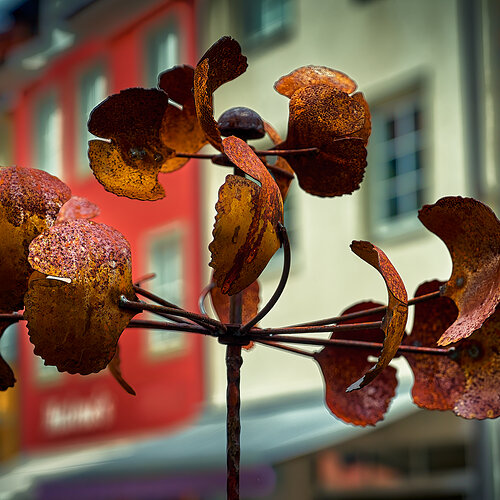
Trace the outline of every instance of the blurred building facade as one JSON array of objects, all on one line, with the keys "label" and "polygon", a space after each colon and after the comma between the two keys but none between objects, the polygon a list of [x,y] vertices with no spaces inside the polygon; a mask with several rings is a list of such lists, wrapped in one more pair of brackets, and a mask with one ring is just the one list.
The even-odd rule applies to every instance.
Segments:
[{"label": "blurred building facade", "polygon": [[[417,208],[447,195],[475,196],[499,211],[500,47],[499,8],[495,0],[271,0],[125,1],[104,0],[11,2],[14,12],[23,7],[29,37],[11,40],[0,68],[2,162],[44,168],[62,177],[75,192],[101,205],[101,219],[119,229],[131,241],[136,276],[164,267],[156,292],[195,311],[197,292],[209,279],[208,254],[218,189],[227,171],[212,165],[199,170],[194,165],[166,178],[167,198],[152,207],[106,194],[89,173],[85,151],[87,136],[84,117],[103,96],[131,86],[154,86],[157,72],[179,62],[191,64],[222,34],[239,40],[250,65],[246,73],[214,94],[216,117],[232,106],[250,106],[286,136],[289,100],[273,91],[273,82],[297,67],[313,63],[337,68],[354,78],[370,104],[373,122],[366,177],[361,188],[352,195],[333,199],[314,198],[294,186],[286,204],[286,224],[292,240],[292,271],[286,292],[261,326],[282,326],[336,314],[362,299],[387,300],[381,277],[348,250],[352,239],[367,239],[384,249],[412,294],[422,281],[448,278],[452,268],[445,246],[417,221]],[[11,490],[38,498],[89,497],[92,486],[101,485],[102,498],[166,498],[223,498],[225,372],[223,347],[216,343],[159,336],[130,332],[124,335],[122,350],[123,373],[144,400],[129,402],[106,374],[80,380],[34,364],[31,345],[24,339],[19,348],[19,373],[22,461],[5,466],[6,478],[18,474],[33,481],[28,493],[14,484]],[[353,498],[495,499],[500,495],[498,422],[466,422],[450,414],[416,411],[407,394],[412,378],[403,362],[399,362],[401,393],[388,413],[387,422],[371,430],[353,428],[337,421],[323,407],[321,374],[312,360],[261,347],[244,354],[243,377],[242,498],[304,499]],[[102,420],[102,428],[84,428],[77,416],[96,393],[109,395],[115,407],[95,413],[115,415],[117,421]],[[262,276],[262,304],[272,294],[282,270],[277,256]],[[59,478],[60,457],[76,469]],[[61,446],[77,442],[89,452],[85,456]],[[146,423],[144,415],[156,411],[159,421]],[[140,440],[145,431],[157,433],[152,441]],[[130,442],[120,443],[113,438],[129,435]]]}]

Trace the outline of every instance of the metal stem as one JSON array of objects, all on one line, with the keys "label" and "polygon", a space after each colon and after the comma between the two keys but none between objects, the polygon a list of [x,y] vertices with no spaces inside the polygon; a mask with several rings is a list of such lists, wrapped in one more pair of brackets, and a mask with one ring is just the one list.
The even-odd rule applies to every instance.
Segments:
[{"label": "metal stem", "polygon": [[212,336],[217,336],[212,330],[193,324],[174,324],[167,322],[156,321],[152,320],[148,320],[132,319],[128,324],[127,328],[138,328],[155,329],[171,331],[180,331],[190,333],[194,333]]},{"label": "metal stem", "polygon": [[283,345],[282,344],[270,341],[256,340],[255,342],[275,348],[293,353],[310,357],[314,357],[314,353],[307,351]]},{"label": "metal stem", "polygon": [[283,334],[320,333],[330,333],[336,331],[355,331],[363,329],[380,329],[383,321],[376,321],[378,322],[357,323],[342,325],[313,326],[282,328],[270,328],[262,329],[254,328],[249,332],[253,337],[264,338],[262,337],[272,338],[276,335]]},{"label": "metal stem", "polygon": [[[292,155],[297,155],[313,153],[317,153],[319,149],[315,147],[307,148],[284,150],[254,150],[255,154],[260,156],[283,155],[291,156]],[[176,153],[175,157],[184,158],[211,159],[219,153],[211,154],[202,154],[198,153],[194,154],[188,153]]]}]

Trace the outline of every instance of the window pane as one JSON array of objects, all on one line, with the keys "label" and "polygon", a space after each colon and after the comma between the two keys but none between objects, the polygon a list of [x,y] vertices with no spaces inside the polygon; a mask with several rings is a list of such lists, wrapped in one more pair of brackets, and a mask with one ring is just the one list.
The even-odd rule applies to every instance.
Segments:
[{"label": "window pane", "polygon": [[60,178],[62,177],[62,139],[61,114],[56,102],[55,96],[49,95],[40,100],[36,109],[35,129],[36,145],[35,159],[37,168],[45,171]]},{"label": "window pane", "polygon": [[146,48],[147,54],[147,73],[146,78],[148,86],[155,87],[157,84],[158,75],[164,71],[174,66],[179,64],[180,55],[179,38],[177,31],[171,24],[170,26],[161,30],[154,32],[148,39]]}]

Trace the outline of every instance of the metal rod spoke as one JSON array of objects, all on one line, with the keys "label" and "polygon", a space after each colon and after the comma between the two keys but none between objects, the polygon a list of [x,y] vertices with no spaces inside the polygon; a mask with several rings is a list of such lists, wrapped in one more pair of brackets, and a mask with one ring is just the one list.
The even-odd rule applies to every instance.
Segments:
[{"label": "metal rod spoke", "polygon": [[283,345],[282,344],[270,341],[259,340],[255,340],[257,343],[275,348],[293,353],[310,357],[314,357],[314,353],[307,351]]},{"label": "metal rod spoke", "polygon": [[378,322],[357,323],[342,325],[313,326],[282,328],[267,328],[263,329],[255,328],[249,332],[252,336],[261,337],[272,338],[276,335],[285,334],[319,333],[330,333],[336,331],[355,331],[367,329],[380,329],[383,321],[376,321]]},{"label": "metal rod spoke", "polygon": [[126,328],[137,328],[154,329],[170,331],[180,331],[190,333],[195,333],[212,336],[216,336],[212,330],[193,324],[174,324],[174,323],[149,320],[132,319]]}]

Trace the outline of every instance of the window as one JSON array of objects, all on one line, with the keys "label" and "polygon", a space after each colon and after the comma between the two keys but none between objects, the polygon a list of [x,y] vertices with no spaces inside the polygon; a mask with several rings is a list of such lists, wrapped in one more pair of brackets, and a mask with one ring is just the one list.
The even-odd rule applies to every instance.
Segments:
[{"label": "window", "polygon": [[406,233],[418,227],[417,219],[414,213],[423,205],[425,188],[424,149],[422,122],[422,104],[418,91],[372,107],[372,137],[370,142],[368,162],[370,166],[368,170],[370,199],[369,204],[369,216],[373,233],[378,237],[391,237]]},{"label": "window", "polygon": [[160,29],[156,30],[148,37],[146,45],[146,59],[147,63],[146,72],[146,81],[148,86],[152,87],[156,87],[157,83],[158,75],[164,71],[178,64],[180,58],[179,49],[179,38],[178,33],[173,23],[169,23],[166,27],[164,26]]},{"label": "window", "polygon": [[57,103],[55,94],[50,93],[39,100],[36,107],[35,128],[35,161],[36,167],[60,178],[62,177],[62,127],[60,110]]},{"label": "window", "polygon": [[240,0],[237,4],[237,15],[240,21],[242,36],[242,40],[245,46],[250,47],[262,44],[278,38],[289,33],[293,18],[291,10],[292,0]]},{"label": "window", "polygon": [[87,153],[88,149],[88,141],[95,137],[87,130],[87,122],[92,109],[105,99],[107,94],[107,83],[102,68],[98,67],[93,67],[85,72],[80,79],[79,83],[78,102],[78,108],[76,116],[77,123],[75,128],[78,132],[77,143],[78,147],[77,168],[77,172],[80,177],[87,177],[91,172],[89,165]]},{"label": "window", "polygon": [[[152,239],[149,252],[150,268],[156,273],[156,277],[151,282],[150,288],[151,292],[178,306],[182,307],[184,302],[182,243],[181,231],[174,230]],[[180,333],[161,330],[151,330],[148,334],[148,353],[153,356],[168,354],[180,351],[184,348],[185,335]]]}]

